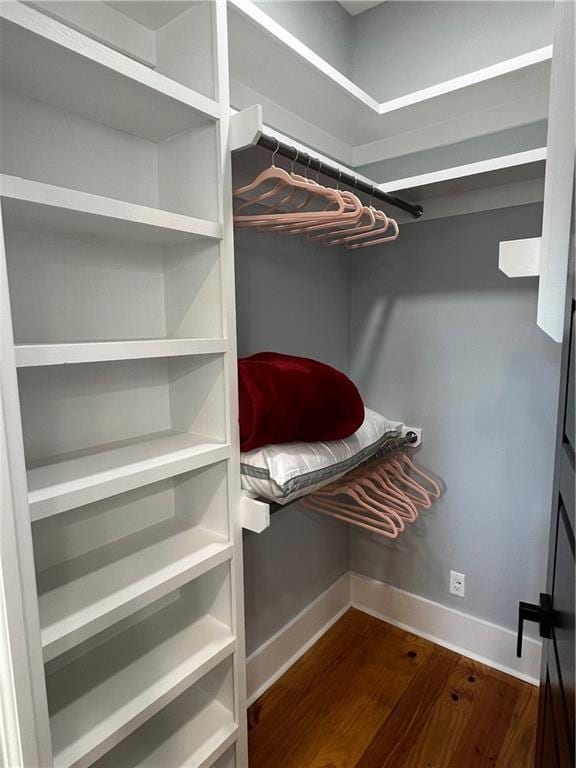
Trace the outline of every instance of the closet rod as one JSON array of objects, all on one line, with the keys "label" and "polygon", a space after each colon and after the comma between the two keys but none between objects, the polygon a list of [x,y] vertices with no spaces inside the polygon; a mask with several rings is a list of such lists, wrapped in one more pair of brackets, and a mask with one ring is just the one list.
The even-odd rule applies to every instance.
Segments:
[{"label": "closet rod", "polygon": [[377,187],[341,170],[323,162],[319,159],[303,152],[268,135],[260,134],[257,144],[275,153],[301,164],[350,187],[357,191],[364,192],[372,198],[385,202],[390,205],[401,209],[409,213],[416,218],[422,217],[423,209],[420,205],[414,205],[383,191]]}]

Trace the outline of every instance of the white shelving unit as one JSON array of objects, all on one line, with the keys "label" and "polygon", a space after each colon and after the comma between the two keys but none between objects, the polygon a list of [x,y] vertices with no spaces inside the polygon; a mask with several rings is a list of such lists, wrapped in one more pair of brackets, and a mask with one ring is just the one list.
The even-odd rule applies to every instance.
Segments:
[{"label": "white shelving unit", "polygon": [[175,81],[44,15],[17,3],[7,3],[2,6],[3,83],[14,90],[21,90],[32,98],[50,103],[70,112],[152,141],[160,141],[184,130],[217,119],[220,107],[217,102]]},{"label": "white shelving unit", "polygon": [[[434,172],[383,183],[378,185],[383,190],[397,195],[408,201],[421,204],[425,210],[422,220],[445,217],[459,213],[475,212],[542,201],[544,196],[544,181],[547,152],[546,146],[535,149],[464,165],[447,168]],[[404,224],[410,220],[402,214],[399,218]]]},{"label": "white shelving unit", "polygon": [[14,666],[23,670],[12,689],[12,715],[21,732],[12,745],[22,765],[48,767],[169,765],[173,768],[246,765],[244,652],[239,500],[235,323],[230,205],[229,120],[226,11],[224,1],[193,3],[104,4],[4,3],[0,12],[1,121],[0,178],[2,437],[6,444],[2,506],[13,548],[2,553],[12,575],[10,598],[20,605],[20,622],[12,622],[7,635]]},{"label": "white shelving unit", "polygon": [[[164,709],[149,722],[148,727],[138,730],[96,764],[97,768],[125,768],[190,765],[206,768],[210,766],[231,766],[230,755],[226,750],[237,736],[237,727],[234,722],[230,692],[230,665],[225,661]],[[224,755],[217,763],[212,762],[215,755]]]},{"label": "white shelving unit", "polygon": [[146,340],[125,340],[119,341],[29,345],[24,344],[16,346],[16,361],[18,367],[27,367],[130,359],[214,354],[224,352],[226,348],[225,339],[150,339]]},{"label": "white shelving unit", "polygon": [[[74,766],[89,764],[120,742],[122,738],[185,690],[234,651],[235,641],[229,625],[216,616],[223,616],[226,608],[218,592],[224,588],[222,571],[212,571],[207,585],[201,578],[184,589],[176,599],[64,666],[47,674],[48,699],[55,766]],[[215,608],[210,605],[220,597],[222,604]]]},{"label": "white shelving unit", "polygon": [[5,220],[10,220],[23,225],[36,226],[52,231],[64,230],[70,233],[122,238],[145,243],[160,243],[167,244],[199,241],[203,238],[222,239],[222,226],[217,222],[204,220],[116,200],[17,177],[2,175],[0,179],[0,190]]},{"label": "white shelving unit", "polygon": [[266,123],[286,134],[297,137],[312,148],[326,152],[345,164],[356,167],[509,128],[547,118],[552,46],[547,46],[400,97],[380,103],[285,29],[250,0],[230,0],[230,56],[234,77],[231,83],[232,105],[242,110],[257,102],[263,105]]},{"label": "white shelving unit", "polygon": [[536,149],[445,169],[439,171],[383,183],[378,186],[384,191],[416,197],[421,200],[448,194],[459,194],[487,186],[513,183],[534,178],[543,178],[546,158],[546,147]]}]

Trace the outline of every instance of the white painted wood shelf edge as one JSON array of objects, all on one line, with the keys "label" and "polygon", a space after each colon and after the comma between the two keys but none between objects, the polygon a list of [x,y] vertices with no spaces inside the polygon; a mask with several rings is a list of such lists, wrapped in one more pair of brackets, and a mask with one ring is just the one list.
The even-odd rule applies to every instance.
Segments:
[{"label": "white painted wood shelf edge", "polygon": [[224,353],[228,346],[225,339],[162,338],[158,339],[83,342],[33,344],[15,344],[16,367],[50,366],[54,365],[150,358],[204,355]]},{"label": "white painted wood shelf edge", "polygon": [[378,113],[380,106],[377,101],[298,39],[257,6],[250,0],[229,0],[230,5],[248,19],[264,33],[276,39],[278,43],[288,50],[295,56],[304,60],[322,75],[332,81],[357,102]]},{"label": "white painted wood shelf edge", "polygon": [[118,74],[128,82],[132,81],[134,85],[144,87],[150,92],[163,97],[165,105],[169,100],[180,104],[209,119],[216,120],[220,118],[220,103],[162,74],[54,19],[19,2],[7,2],[0,5],[0,17],[23,28],[45,40],[99,67]]},{"label": "white painted wood shelf edge", "polygon": [[315,69],[323,76],[329,79],[351,97],[379,115],[384,115],[471,86],[490,80],[551,60],[552,56],[552,45],[546,46],[509,59],[436,84],[388,101],[379,102],[359,86],[330,64],[264,12],[250,0],[229,0],[230,4],[266,34],[274,38],[286,49],[290,50],[293,55],[302,59]]},{"label": "white painted wood shelf edge", "polygon": [[222,224],[163,210],[23,178],[0,174],[0,195],[5,213],[24,223],[47,225],[51,228],[62,228],[92,234],[106,234],[151,242],[183,242],[192,238],[222,239],[223,233]]},{"label": "white painted wood shelf edge", "polygon": [[547,152],[546,147],[534,149],[493,158],[459,166],[455,166],[424,174],[380,183],[379,188],[386,192],[398,192],[410,189],[415,189],[444,182],[452,181],[512,168],[520,168],[535,163],[546,161]]},{"label": "white painted wood shelf edge", "polygon": [[[169,714],[165,709],[161,712],[142,729],[133,733],[112,752],[105,756],[97,763],[97,768],[137,768],[155,768],[161,766],[208,768],[234,743],[238,736],[239,730],[232,713],[219,702],[211,700],[182,727],[172,733],[173,723],[168,720]],[[184,762],[174,762],[182,758],[185,752]],[[144,760],[138,759],[144,754]]]},{"label": "white painted wood shelf edge", "polygon": [[31,520],[37,520],[192,470],[230,458],[230,445],[203,436],[173,431],[168,431],[132,440],[109,444],[93,450],[69,454],[28,470],[28,495]]},{"label": "white painted wood shelf edge", "polygon": [[[67,703],[55,710],[50,717],[54,754],[54,768],[78,768],[89,765],[116,745],[235,651],[237,642],[226,625],[208,615],[189,622],[184,618],[189,607],[180,599],[142,622],[49,676],[48,683],[49,691],[54,683]],[[98,674],[101,682],[90,687],[79,673],[79,667],[90,662],[94,667],[88,678]],[[180,631],[172,635],[167,635],[166,623],[174,620]],[[116,669],[116,659],[121,660]]]},{"label": "white painted wood shelf edge", "polygon": [[[190,528],[177,519],[170,519],[118,542],[100,548],[38,575],[39,603],[44,660],[48,661],[173,591],[231,559],[233,552],[232,544],[223,537],[200,527]],[[109,553],[119,546],[130,544],[130,539],[137,541],[139,548],[110,562]],[[45,578],[60,581],[44,593]],[[88,573],[82,573],[86,563],[89,567]]]}]

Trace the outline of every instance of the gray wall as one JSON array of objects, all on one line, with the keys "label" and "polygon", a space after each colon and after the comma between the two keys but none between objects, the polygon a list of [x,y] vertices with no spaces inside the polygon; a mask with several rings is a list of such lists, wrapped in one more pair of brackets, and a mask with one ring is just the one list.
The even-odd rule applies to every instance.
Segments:
[{"label": "gray wall", "polygon": [[406,1],[388,0],[375,8],[355,17],[352,79],[378,100],[390,99],[472,71],[552,43],[552,2],[498,2]]},{"label": "gray wall", "polygon": [[[308,244],[303,246],[301,237],[284,238],[237,229],[235,235],[238,340],[240,357],[264,350],[314,357],[347,371],[349,362],[349,260],[347,254]],[[247,653],[252,652],[296,615],[348,570],[348,532],[346,527],[294,506],[274,514],[270,528],[262,534],[244,534],[244,561]]]},{"label": "gray wall", "polygon": [[324,0],[308,2],[301,0],[257,0],[256,4],[272,18],[308,46],[316,53],[345,75],[350,75],[352,70],[354,20],[336,1]]},{"label": "gray wall", "polygon": [[[445,497],[395,542],[382,541],[354,532],[351,537],[351,569],[506,627],[514,628],[518,599],[533,600],[544,586],[560,349],[536,327],[537,280],[531,278],[510,280],[497,269],[499,240],[539,235],[542,209],[536,205],[406,225],[396,245],[366,251],[352,262],[352,375],[364,394],[367,405],[393,418],[424,427],[424,442],[418,459],[446,481]],[[467,574],[465,600],[448,595],[449,569]]]}]

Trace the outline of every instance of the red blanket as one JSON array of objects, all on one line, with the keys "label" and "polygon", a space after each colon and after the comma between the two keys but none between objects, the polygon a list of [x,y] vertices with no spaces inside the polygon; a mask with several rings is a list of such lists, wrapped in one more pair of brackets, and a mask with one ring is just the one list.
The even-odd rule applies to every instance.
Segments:
[{"label": "red blanket", "polygon": [[240,437],[242,451],[251,451],[264,445],[297,441],[314,442],[341,439],[349,436],[362,425],[364,418],[364,405],[357,388],[344,374],[329,366],[311,359],[267,352],[238,360],[239,385]]}]

